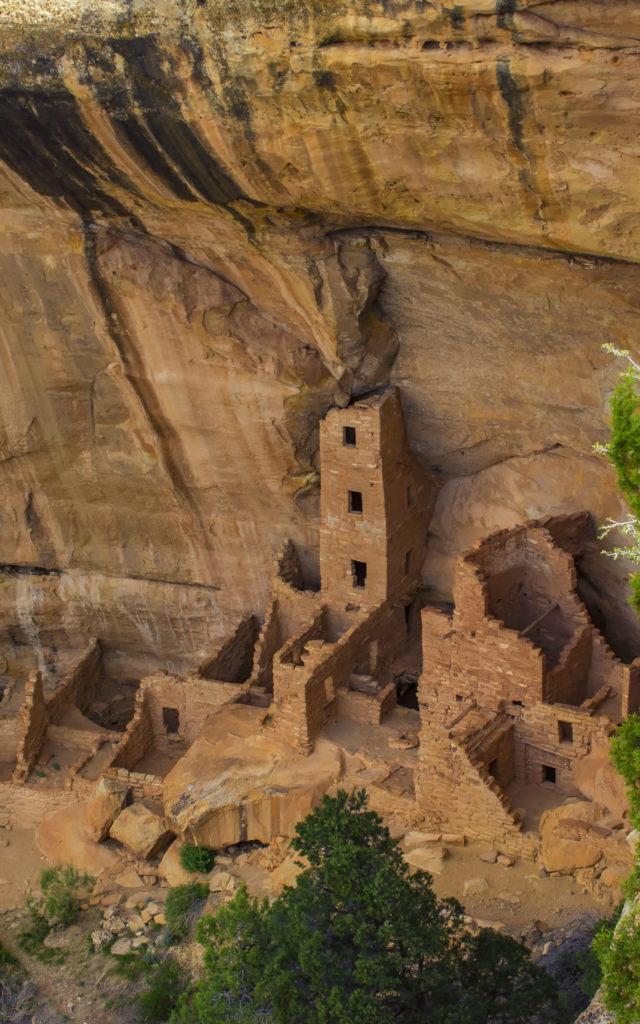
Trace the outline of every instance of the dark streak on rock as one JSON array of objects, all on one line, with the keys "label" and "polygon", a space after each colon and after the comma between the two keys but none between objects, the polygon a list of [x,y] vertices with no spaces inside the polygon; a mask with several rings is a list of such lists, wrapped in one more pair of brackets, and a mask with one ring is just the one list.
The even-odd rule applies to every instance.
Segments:
[{"label": "dark streak on rock", "polygon": [[523,139],[523,124],[525,109],[521,90],[511,72],[509,57],[499,57],[496,66],[496,74],[498,87],[501,95],[508,108],[509,114],[509,127],[513,144],[524,154]]}]

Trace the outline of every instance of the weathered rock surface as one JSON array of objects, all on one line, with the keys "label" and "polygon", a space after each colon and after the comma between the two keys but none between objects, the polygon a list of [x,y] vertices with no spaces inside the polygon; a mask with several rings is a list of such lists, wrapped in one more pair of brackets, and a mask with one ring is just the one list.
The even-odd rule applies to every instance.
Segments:
[{"label": "weathered rock surface", "polygon": [[79,803],[65,807],[46,818],[36,831],[36,840],[39,851],[52,863],[70,863],[80,871],[96,876],[105,871],[112,875],[123,867],[124,859],[122,852],[111,848],[107,845],[97,845],[86,829],[84,805]]},{"label": "weathered rock surface", "polygon": [[293,836],[297,822],[314,808],[323,794],[341,777],[342,769],[339,751],[328,741],[320,739],[311,755],[305,758],[275,736],[264,721],[268,717],[264,709],[230,704],[210,716],[195,743],[164,779],[164,806],[168,826],[189,841],[217,849],[243,840],[258,840],[268,844],[275,835]]},{"label": "weathered rock surface", "polygon": [[[0,8],[1,108],[0,403],[0,632],[10,672],[20,672],[32,652],[51,670],[58,650],[82,647],[88,630],[104,639],[107,672],[124,679],[159,665],[176,671],[194,665],[247,609],[263,613],[272,556],[287,535],[297,541],[310,568],[317,545],[317,419],[330,405],[391,379],[403,389],[411,444],[443,478],[424,581],[446,592],[456,552],[486,532],[536,515],[587,507],[598,521],[621,512],[611,472],[591,447],[607,435],[607,396],[617,369],[599,348],[607,340],[636,351],[640,313],[638,134],[635,123],[640,12],[622,0],[522,0],[517,10],[485,0],[367,5],[297,3],[274,10],[265,2],[168,0],[134,5],[123,21],[121,4],[70,0],[17,0]],[[585,588],[624,654],[638,641],[623,597],[625,566],[603,560],[596,540],[580,562]]]},{"label": "weathered rock surface", "polygon": [[110,836],[118,841],[137,857],[148,859],[154,856],[170,843],[172,837],[165,824],[163,819],[140,802],[136,802],[129,807],[124,808],[116,818],[110,830]]},{"label": "weathered rock surface", "polygon": [[577,869],[590,867],[602,858],[602,844],[596,840],[589,841],[589,826],[596,823],[604,812],[602,806],[591,802],[576,802],[565,806],[556,807],[543,813],[540,822],[542,860],[545,870],[569,874]]},{"label": "weathered rock surface", "polygon": [[84,821],[88,836],[99,843],[106,838],[116,817],[125,806],[129,795],[129,787],[113,779],[101,777],[96,787],[84,806]]}]

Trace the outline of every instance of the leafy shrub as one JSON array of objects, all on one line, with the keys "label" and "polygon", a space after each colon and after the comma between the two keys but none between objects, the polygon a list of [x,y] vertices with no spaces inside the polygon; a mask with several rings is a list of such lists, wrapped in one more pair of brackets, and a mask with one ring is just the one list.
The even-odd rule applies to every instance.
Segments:
[{"label": "leafy shrub", "polygon": [[211,871],[215,862],[215,853],[210,847],[198,847],[185,843],[180,850],[180,864],[183,869],[190,872],[196,872],[207,873]]},{"label": "leafy shrub", "polygon": [[87,895],[87,891],[93,883],[93,879],[88,875],[79,873],[72,865],[61,865],[41,871],[40,879],[40,896],[28,895],[26,904],[27,923],[18,936],[18,943],[24,951],[42,960],[59,959],[62,954],[58,951],[48,950],[44,945],[44,941],[52,930],[66,927],[75,921],[78,915],[82,898]]},{"label": "leafy shrub", "polygon": [[41,903],[43,915],[53,927],[66,927],[75,921],[78,915],[82,899],[88,895],[88,891],[95,881],[87,874],[78,872],[72,865],[66,864],[43,870],[40,877]]},{"label": "leafy shrub", "polygon": [[174,937],[181,938],[188,934],[190,928],[197,918],[200,909],[199,904],[205,900],[209,893],[207,885],[200,883],[189,883],[189,884],[172,888],[167,895],[165,903],[165,912],[168,929]]}]

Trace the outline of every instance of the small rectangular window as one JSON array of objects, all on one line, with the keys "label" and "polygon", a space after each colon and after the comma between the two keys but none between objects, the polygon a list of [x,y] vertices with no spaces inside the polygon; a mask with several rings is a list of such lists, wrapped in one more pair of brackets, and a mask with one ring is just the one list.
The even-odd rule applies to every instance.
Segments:
[{"label": "small rectangular window", "polygon": [[345,426],[343,429],[343,445],[345,446],[356,447],[356,428],[353,426]]},{"label": "small rectangular window", "polygon": [[353,587],[363,588],[366,586],[367,564],[364,562],[352,560],[351,565],[351,569],[353,580]]},{"label": "small rectangular window", "polygon": [[555,784],[556,782],[556,768],[548,765],[542,765],[542,781],[546,783]]},{"label": "small rectangular window", "polygon": [[405,555],[405,572],[406,574],[411,571],[412,559],[412,552],[410,549]]},{"label": "small rectangular window", "polygon": [[488,772],[491,777],[497,780],[499,779],[499,764],[498,759],[493,759],[490,763],[488,767]]},{"label": "small rectangular window", "polygon": [[348,512],[355,514],[362,514],[363,510],[363,505],[362,492],[348,490]]},{"label": "small rectangular window", "polygon": [[409,485],[406,492],[407,509],[412,509],[415,505],[415,496],[413,486]]},{"label": "small rectangular window", "polygon": [[564,743],[573,743],[573,732],[572,723],[559,720],[558,725],[559,742]]},{"label": "small rectangular window", "polygon": [[523,707],[524,707],[524,705],[523,701],[519,700],[513,700],[512,702],[514,706]]}]

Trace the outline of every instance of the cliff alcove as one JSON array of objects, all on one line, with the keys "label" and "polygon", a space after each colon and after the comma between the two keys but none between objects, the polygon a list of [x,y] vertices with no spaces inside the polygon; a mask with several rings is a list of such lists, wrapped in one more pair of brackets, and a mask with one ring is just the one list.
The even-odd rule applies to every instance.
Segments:
[{"label": "cliff alcove", "polygon": [[[639,174],[640,8],[630,0],[464,0],[452,7],[439,0],[326,1],[215,0],[0,0],[0,681],[17,707],[30,673],[39,669],[47,701],[94,636],[99,638],[103,679],[130,690],[142,678],[204,681],[197,671],[247,616],[256,616],[273,649],[252,679],[254,708],[274,695],[272,654],[313,619],[307,665],[343,634],[353,610],[343,604],[318,626],[322,531],[328,528],[320,500],[329,483],[319,455],[322,425],[357,401],[394,387],[400,395],[409,449],[430,484],[429,513],[419,542],[413,543],[416,606],[450,606],[459,555],[495,532],[585,509],[593,527],[576,554],[577,592],[613,653],[628,663],[639,653],[640,629],[626,601],[627,564],[606,558],[595,531],[607,518],[625,515],[613,472],[592,447],[609,435],[608,398],[619,371],[604,342],[640,355],[640,179]],[[272,608],[273,561],[290,538],[300,558],[300,599],[279,588],[277,613]],[[344,702],[354,709],[371,684],[359,663]],[[499,615],[507,627],[524,628],[536,618],[534,603]],[[358,591],[372,562],[368,554],[352,558]],[[352,515],[367,507],[367,491],[351,486]]]}]

